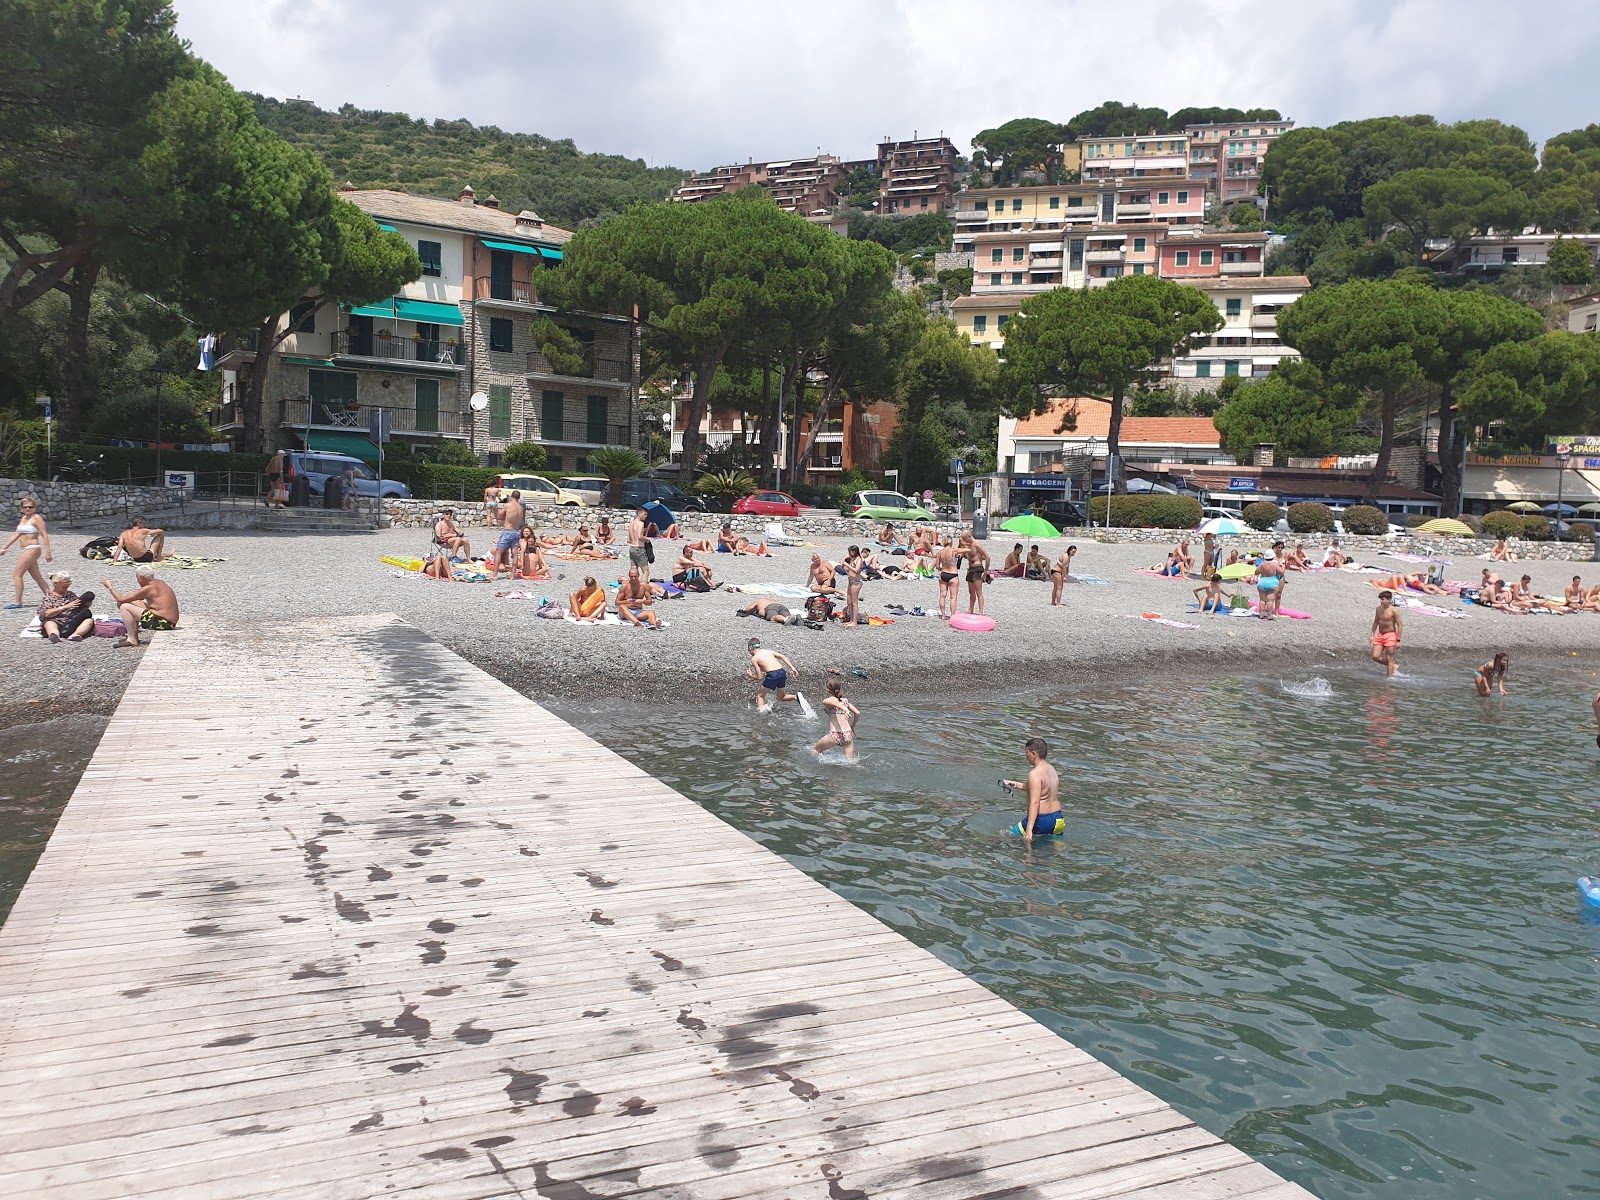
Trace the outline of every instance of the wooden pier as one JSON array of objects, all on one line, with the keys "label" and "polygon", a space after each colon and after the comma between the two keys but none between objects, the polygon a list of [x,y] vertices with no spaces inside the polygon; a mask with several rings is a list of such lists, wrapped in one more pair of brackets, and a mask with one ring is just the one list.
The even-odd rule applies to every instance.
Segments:
[{"label": "wooden pier", "polygon": [[391,617],[362,617],[222,636],[200,624],[155,639],[0,937],[0,1194],[7,1197],[370,1198],[816,1197],[822,1200],[965,1197],[1289,1200],[1307,1195],[582,733]]}]

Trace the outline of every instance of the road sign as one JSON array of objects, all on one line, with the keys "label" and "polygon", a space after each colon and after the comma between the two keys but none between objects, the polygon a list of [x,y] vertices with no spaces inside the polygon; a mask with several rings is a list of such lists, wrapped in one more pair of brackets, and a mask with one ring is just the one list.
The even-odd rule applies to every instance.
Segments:
[{"label": "road sign", "polygon": [[375,444],[381,444],[391,440],[391,430],[392,420],[388,410],[379,408],[369,409],[369,435],[368,440]]},{"label": "road sign", "polygon": [[950,459],[950,474],[959,477],[964,475],[964,460],[958,457]]}]

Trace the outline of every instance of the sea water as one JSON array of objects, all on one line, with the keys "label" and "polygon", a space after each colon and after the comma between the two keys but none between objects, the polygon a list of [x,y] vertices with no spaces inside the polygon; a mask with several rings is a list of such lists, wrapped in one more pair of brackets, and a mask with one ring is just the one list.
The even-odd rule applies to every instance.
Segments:
[{"label": "sea water", "polygon": [[[619,709],[557,710],[891,926],[1323,1199],[1515,1200],[1600,1194],[1600,924],[1578,899],[1575,877],[1600,873],[1600,760],[1590,702],[1600,684],[1590,666],[1513,664],[1509,697],[1477,698],[1469,664],[1409,664],[1405,681],[1385,681],[1375,666],[1178,679],[1165,675],[1115,690],[905,703],[874,700],[869,684],[846,688],[861,709],[857,766],[821,762],[808,750],[817,728],[791,709],[758,721],[747,707],[697,713],[692,754],[672,736],[653,746],[613,731],[639,727]],[[994,780],[1026,773],[1020,743],[1035,733],[1050,741],[1068,816],[1066,838],[1029,845],[1004,832],[1024,811]]]}]

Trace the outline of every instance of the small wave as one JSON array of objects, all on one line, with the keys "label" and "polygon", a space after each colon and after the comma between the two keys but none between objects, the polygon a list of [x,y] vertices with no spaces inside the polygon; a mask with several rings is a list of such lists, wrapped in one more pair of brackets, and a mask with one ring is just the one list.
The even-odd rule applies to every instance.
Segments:
[{"label": "small wave", "polygon": [[1287,682],[1280,680],[1281,687],[1286,694],[1304,698],[1325,699],[1335,695],[1334,689],[1327,679],[1320,677],[1314,677],[1309,680],[1297,682]]}]

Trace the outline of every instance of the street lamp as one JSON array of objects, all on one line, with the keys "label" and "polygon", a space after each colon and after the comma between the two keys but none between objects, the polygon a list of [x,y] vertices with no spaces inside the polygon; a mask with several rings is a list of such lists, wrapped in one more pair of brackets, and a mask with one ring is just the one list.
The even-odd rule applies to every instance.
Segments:
[{"label": "street lamp", "polygon": [[155,473],[157,487],[163,486],[164,476],[162,470],[162,414],[161,385],[166,371],[159,367],[151,367],[147,373],[154,377],[155,385],[156,417]]},{"label": "street lamp", "polygon": [[1555,515],[1556,519],[1557,541],[1561,541],[1560,532],[1563,512],[1562,499],[1563,495],[1564,473],[1571,454],[1558,451],[1556,456],[1558,465],[1558,491]]}]

